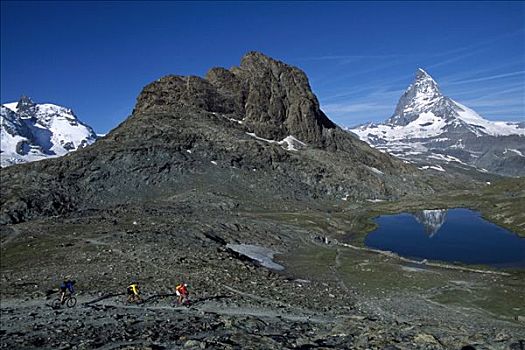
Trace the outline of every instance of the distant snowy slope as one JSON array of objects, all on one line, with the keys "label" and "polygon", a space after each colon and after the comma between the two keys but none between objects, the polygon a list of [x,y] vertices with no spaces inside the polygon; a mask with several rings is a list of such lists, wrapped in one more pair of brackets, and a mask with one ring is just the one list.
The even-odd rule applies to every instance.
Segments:
[{"label": "distant snowy slope", "polygon": [[69,152],[86,146],[94,142],[97,137],[91,127],[79,121],[71,109],[52,104],[36,104],[27,97],[23,97],[17,102],[3,104],[1,110],[1,151],[0,155],[2,168],[13,164],[34,161],[63,155]]},{"label": "distant snowy slope", "polygon": [[401,97],[392,116],[383,123],[369,123],[349,130],[360,138],[377,148],[406,160],[424,163],[428,166],[437,163],[446,163],[455,162],[459,164],[473,166],[483,171],[489,171],[506,175],[525,175],[525,158],[514,152],[506,152],[507,149],[514,149],[525,155],[525,123],[501,122],[490,121],[483,118],[473,110],[443,95],[434,79],[422,69],[418,69],[415,80],[407,89]]}]

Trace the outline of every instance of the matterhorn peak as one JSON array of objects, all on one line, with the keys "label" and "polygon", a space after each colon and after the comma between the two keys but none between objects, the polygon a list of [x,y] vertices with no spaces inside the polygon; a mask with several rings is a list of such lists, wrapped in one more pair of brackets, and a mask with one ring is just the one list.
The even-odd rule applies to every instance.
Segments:
[{"label": "matterhorn peak", "polygon": [[415,120],[420,113],[427,111],[427,109],[435,104],[444,98],[440,91],[437,83],[426,71],[421,68],[418,68],[414,80],[406,90],[399,100],[393,115],[388,121],[389,124],[398,125],[406,125]]},{"label": "matterhorn peak", "polygon": [[417,68],[416,74],[414,82],[409,86],[405,92],[413,96],[413,98],[420,96],[432,97],[437,95],[441,95],[437,82],[424,70],[421,68]]},{"label": "matterhorn peak", "polygon": [[392,116],[383,123],[375,124],[367,124],[350,130],[363,140],[380,149],[391,153],[408,161],[422,162],[421,170],[447,171],[436,164],[447,164],[453,161],[461,166],[470,165],[486,171],[492,171],[499,174],[515,176],[522,176],[525,150],[523,140],[525,129],[520,123],[487,120],[471,109],[442,94],[435,80],[424,69],[418,68],[415,74],[415,78],[400,98]]},{"label": "matterhorn peak", "polygon": [[422,68],[418,68],[416,72],[416,80],[427,79],[431,79],[433,80],[431,76],[423,69]]}]

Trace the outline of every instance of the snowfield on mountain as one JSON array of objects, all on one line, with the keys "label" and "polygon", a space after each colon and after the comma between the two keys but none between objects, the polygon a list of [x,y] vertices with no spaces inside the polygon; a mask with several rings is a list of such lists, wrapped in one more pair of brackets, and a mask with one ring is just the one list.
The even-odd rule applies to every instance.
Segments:
[{"label": "snowfield on mountain", "polygon": [[8,103],[1,105],[1,166],[4,167],[15,164],[35,161],[64,155],[68,153],[93,143],[97,137],[92,128],[78,120],[76,116],[71,109],[50,103],[40,104],[35,103],[27,97],[22,97],[18,102]]}]

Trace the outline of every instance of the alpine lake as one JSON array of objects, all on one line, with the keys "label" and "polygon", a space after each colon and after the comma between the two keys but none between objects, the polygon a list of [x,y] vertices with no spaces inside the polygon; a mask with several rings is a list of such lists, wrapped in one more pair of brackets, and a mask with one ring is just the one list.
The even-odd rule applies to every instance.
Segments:
[{"label": "alpine lake", "polygon": [[525,268],[525,240],[512,232],[482,218],[478,212],[467,209],[457,208],[458,209],[427,210],[391,215],[382,215],[374,220],[378,227],[367,235],[364,241],[365,245],[370,248],[393,252],[403,257],[418,260],[436,260],[451,263],[483,265],[499,268]]}]

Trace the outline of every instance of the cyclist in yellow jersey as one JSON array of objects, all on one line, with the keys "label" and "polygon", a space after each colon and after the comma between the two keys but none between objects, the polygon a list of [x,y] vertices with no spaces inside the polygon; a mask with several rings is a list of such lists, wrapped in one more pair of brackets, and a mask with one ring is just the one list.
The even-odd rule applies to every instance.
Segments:
[{"label": "cyclist in yellow jersey", "polygon": [[140,301],[141,298],[140,297],[139,293],[138,284],[134,283],[133,283],[127,287],[128,302],[133,302]]}]

